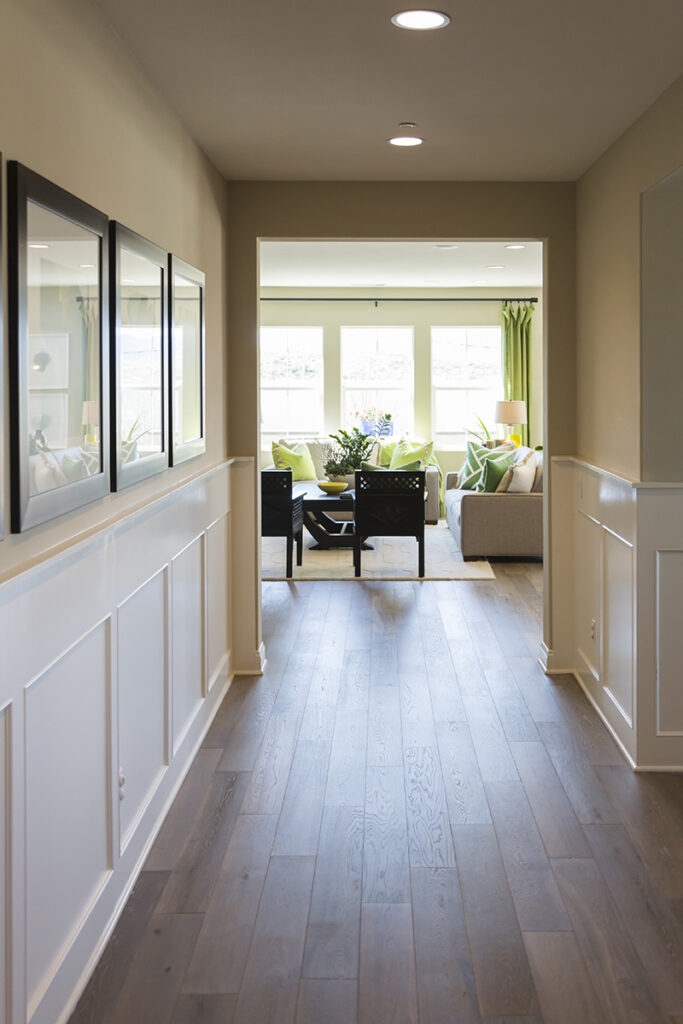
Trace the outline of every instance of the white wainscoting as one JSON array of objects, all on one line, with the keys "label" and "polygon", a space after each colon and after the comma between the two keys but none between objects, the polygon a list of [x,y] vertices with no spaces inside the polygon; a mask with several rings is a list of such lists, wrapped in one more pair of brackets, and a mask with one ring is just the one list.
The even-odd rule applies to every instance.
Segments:
[{"label": "white wainscoting", "polygon": [[[683,657],[683,485],[645,484],[629,481],[575,458],[554,458],[553,481],[562,500],[553,500],[554,531],[554,584],[559,600],[554,602],[552,632],[556,649],[545,654],[547,671],[573,673],[634,768],[641,770],[683,770],[683,689],[681,685]],[[566,609],[571,601],[571,614],[556,614],[556,606]]]},{"label": "white wainscoting", "polygon": [[4,663],[0,683],[0,1024],[62,1024],[68,1017],[114,925],[166,811],[237,669],[254,670],[260,640],[255,601],[239,614],[253,644],[243,666],[233,657],[232,548],[240,525],[234,523],[231,496],[246,488],[237,506],[253,507],[254,470],[252,460],[228,461],[0,584],[0,644]]}]

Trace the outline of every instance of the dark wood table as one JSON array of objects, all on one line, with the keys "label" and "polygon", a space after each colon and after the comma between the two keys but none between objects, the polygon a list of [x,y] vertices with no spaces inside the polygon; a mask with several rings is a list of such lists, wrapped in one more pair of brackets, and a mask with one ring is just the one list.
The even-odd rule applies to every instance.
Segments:
[{"label": "dark wood table", "polygon": [[[319,489],[316,482],[306,483],[299,482],[293,485],[293,495],[303,495],[304,525],[317,543],[311,549],[352,548],[354,540],[353,519],[346,521],[336,520],[326,513],[332,511],[341,511],[353,513],[355,496],[354,490],[347,490],[338,495],[327,495]],[[370,545],[363,545],[367,549],[371,549]]]}]

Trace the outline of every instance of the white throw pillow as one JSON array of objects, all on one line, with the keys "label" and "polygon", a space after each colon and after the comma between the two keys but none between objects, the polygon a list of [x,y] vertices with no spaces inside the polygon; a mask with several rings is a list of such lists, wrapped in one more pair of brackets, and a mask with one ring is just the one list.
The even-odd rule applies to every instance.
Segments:
[{"label": "white throw pillow", "polygon": [[528,449],[524,452],[520,452],[519,460],[512,466],[512,475],[507,488],[507,493],[530,493],[534,482],[536,471],[536,460],[534,451]]}]

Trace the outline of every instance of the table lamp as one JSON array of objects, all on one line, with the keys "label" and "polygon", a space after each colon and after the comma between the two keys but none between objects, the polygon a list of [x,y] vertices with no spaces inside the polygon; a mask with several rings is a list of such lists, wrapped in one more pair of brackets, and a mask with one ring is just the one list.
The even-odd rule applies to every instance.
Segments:
[{"label": "table lamp", "polygon": [[521,441],[520,435],[513,434],[512,429],[515,424],[527,424],[526,402],[522,400],[510,400],[496,402],[495,420],[497,423],[507,425],[509,429],[509,435],[507,440],[514,442],[518,447]]}]

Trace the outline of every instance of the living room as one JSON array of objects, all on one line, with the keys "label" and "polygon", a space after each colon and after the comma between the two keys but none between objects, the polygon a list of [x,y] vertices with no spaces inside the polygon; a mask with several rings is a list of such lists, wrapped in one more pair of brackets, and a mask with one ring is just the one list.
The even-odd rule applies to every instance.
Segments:
[{"label": "living room", "polygon": [[[372,457],[389,465],[397,441],[422,458],[425,467],[427,579],[494,578],[485,554],[538,558],[542,552],[542,494],[535,496],[535,543],[522,539],[528,512],[523,511],[519,545],[498,551],[489,533],[505,531],[507,508],[489,528],[478,513],[483,533],[462,559],[458,505],[449,533],[446,511],[470,444],[497,444],[518,430],[525,449],[543,447],[544,343],[543,244],[526,238],[479,242],[469,240],[321,241],[265,241],[260,243],[260,461],[262,469],[274,465],[273,443],[293,448],[308,441],[316,474],[305,473],[314,482],[335,475],[325,471],[325,458],[332,454],[338,429],[381,435]],[[321,551],[311,530],[304,530],[304,564],[293,568],[294,579],[352,578],[350,551]],[[415,578],[414,546],[406,538],[391,544],[384,538],[377,543],[387,550],[364,561],[364,575],[395,573],[395,578]],[[263,539],[263,578],[285,578],[284,540]],[[505,306],[529,322],[522,342],[523,379],[511,380],[514,321],[502,317]],[[496,404],[505,398],[523,400],[525,424],[514,426],[496,422]],[[294,490],[302,474],[293,468]],[[513,519],[522,503],[513,503]]]}]

